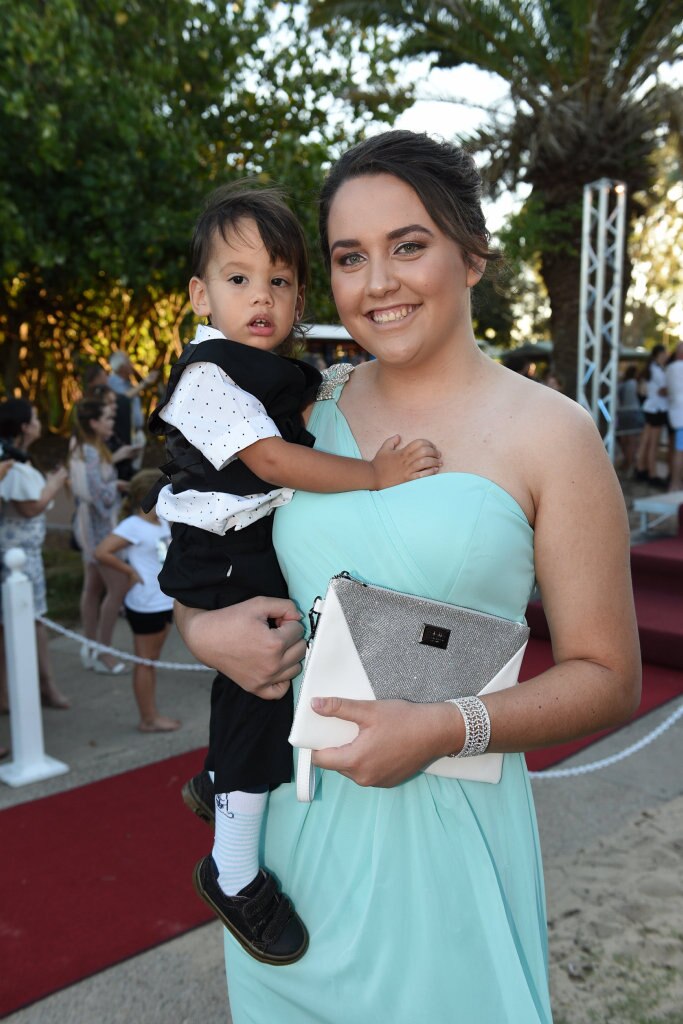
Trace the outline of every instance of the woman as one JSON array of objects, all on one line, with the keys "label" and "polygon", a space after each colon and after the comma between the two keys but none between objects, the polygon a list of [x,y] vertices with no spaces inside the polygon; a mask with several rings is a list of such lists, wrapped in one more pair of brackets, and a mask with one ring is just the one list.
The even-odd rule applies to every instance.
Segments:
[{"label": "woman", "polygon": [[[85,638],[110,647],[114,629],[128,584],[125,576],[113,569],[100,565],[95,558],[95,548],[112,530],[116,522],[121,492],[128,490],[128,483],[118,480],[107,443],[113,432],[114,414],[111,406],[98,399],[83,399],[76,406],[76,437],[69,460],[69,474],[76,505],[74,534],[84,560],[84,580],[80,603],[81,621]],[[85,643],[80,651],[83,665],[100,673],[117,675],[125,671],[126,665],[107,653],[96,653]]]},{"label": "woman", "polygon": [[645,423],[645,418],[638,392],[637,367],[631,363],[626,369],[617,389],[617,408],[616,435],[623,453],[623,469],[629,472],[633,469],[641,436]]},{"label": "woman", "polygon": [[[489,360],[476,346],[470,315],[470,293],[494,255],[480,208],[480,181],[472,160],[462,151],[410,132],[391,132],[363,142],[340,159],[323,186],[320,211],[321,235],[340,318],[353,338],[374,357],[316,403],[308,424],[322,450],[370,458],[387,432],[430,438],[445,462],[440,474],[381,492],[323,496],[300,492],[276,515],[273,536],[297,608],[307,610],[333,574],[346,569],[368,581],[522,621],[536,575],[543,595],[557,666],[522,685],[484,698],[491,729],[489,750],[506,754],[498,785],[444,779],[420,771],[431,760],[463,750],[465,721],[455,705],[326,700],[315,709],[359,724],[357,740],[313,755],[323,772],[315,801],[298,806],[291,785],[271,793],[264,854],[310,929],[310,949],[296,965],[276,970],[258,964],[225,939],[231,1008],[235,1024],[348,1024],[475,1021],[479,1024],[549,1024],[544,888],[532,797],[522,751],[568,740],[624,721],[637,707],[640,688],[638,645],[628,567],[628,525],[619,485],[591,419],[576,403]],[[229,610],[206,612],[179,609],[180,627],[192,651],[265,699],[276,699],[286,688],[304,648],[291,604],[260,598]],[[546,444],[535,443],[542,422]]]},{"label": "woman", "polygon": [[[0,484],[0,499],[2,503],[2,515],[0,519],[0,549],[3,553],[13,547],[21,547],[27,556],[23,570],[32,582],[34,613],[43,617],[47,612],[46,589],[42,552],[46,531],[45,511],[66,482],[67,472],[64,467],[60,467],[45,477],[28,462],[28,448],[41,436],[41,425],[35,408],[24,398],[12,398],[0,404],[0,444],[10,444],[16,451],[15,462]],[[46,707],[62,710],[70,708],[70,702],[59,690],[55,682],[49,654],[47,629],[43,624],[36,620],[36,634],[39,678],[42,705]],[[19,461],[19,456],[23,456],[25,461]],[[4,675],[4,654],[2,659]]]},{"label": "woman", "polygon": [[642,377],[645,388],[645,398],[642,407],[645,418],[645,426],[643,430],[636,460],[636,478],[659,488],[667,488],[667,481],[659,476],[657,470],[658,454],[662,429],[668,425],[667,414],[668,409],[665,366],[669,357],[665,345],[658,344],[654,346]]},{"label": "woman", "polygon": [[93,387],[91,393],[87,396],[103,402],[106,408],[110,409],[114,418],[114,423],[112,435],[107,442],[107,447],[111,453],[113,463],[116,468],[118,478],[129,482],[134,474],[133,459],[140,455],[141,446],[125,443],[116,432],[118,401],[117,393],[107,385],[98,385]]}]

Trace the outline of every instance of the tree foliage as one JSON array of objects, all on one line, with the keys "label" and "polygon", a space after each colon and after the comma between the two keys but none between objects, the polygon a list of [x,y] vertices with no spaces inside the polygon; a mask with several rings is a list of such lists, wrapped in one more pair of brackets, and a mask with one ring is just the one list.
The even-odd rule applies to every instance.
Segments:
[{"label": "tree foliage", "polygon": [[634,345],[662,343],[669,345],[683,342],[683,160],[670,142],[659,152],[657,160],[657,178],[649,196],[645,214],[635,226],[632,249],[634,269],[632,284],[627,300],[624,339],[627,344]]},{"label": "tree foliage", "polygon": [[[657,76],[663,63],[680,61],[683,32],[680,3],[658,0],[456,0],[426,3],[416,0],[311,0],[312,20],[317,24],[345,17],[354,30],[370,26],[394,32],[401,57],[431,56],[434,65],[446,69],[470,64],[497,75],[509,86],[509,101],[496,109],[482,128],[461,142],[487,156],[486,173],[492,192],[524,183],[532,187],[520,224],[531,252],[536,253],[552,307],[552,331],[560,372],[569,385],[575,380],[579,297],[582,192],[584,185],[603,177],[625,181],[631,194],[647,195],[654,180],[652,156],[662,144],[668,129],[680,136],[683,109],[680,91],[665,85]],[[640,211],[633,201],[628,208],[631,222]]]},{"label": "tree foliage", "polygon": [[[178,350],[182,324],[186,315],[186,251],[192,224],[208,190],[224,181],[248,175],[284,184],[305,224],[313,251],[316,243],[314,195],[330,154],[360,134],[368,120],[392,117],[406,102],[395,87],[392,66],[380,51],[376,64],[364,70],[358,41],[341,42],[330,61],[325,32],[303,35],[297,12],[277,3],[215,5],[209,0],[57,0],[16,0],[0,7],[0,370],[7,393],[19,388],[49,411],[53,423],[74,398],[79,367],[117,347],[127,348],[142,369],[164,363]],[[314,285],[322,299],[308,306],[313,315],[329,315],[322,270],[314,267]]]}]

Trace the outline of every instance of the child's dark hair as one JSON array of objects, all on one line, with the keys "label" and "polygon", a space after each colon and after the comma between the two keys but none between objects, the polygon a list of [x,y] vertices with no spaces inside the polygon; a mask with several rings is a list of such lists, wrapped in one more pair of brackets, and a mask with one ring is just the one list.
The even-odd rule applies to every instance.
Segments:
[{"label": "child's dark hair", "polygon": [[277,187],[257,187],[252,178],[218,187],[208,197],[203,210],[196,223],[190,247],[190,264],[192,276],[203,278],[211,255],[213,240],[216,230],[226,242],[228,230],[240,234],[239,220],[249,218],[255,221],[265,248],[273,262],[282,262],[296,270],[298,286],[307,286],[309,277],[308,253],[304,233],[295,215],[286,204],[284,192]]},{"label": "child's dark hair", "polygon": [[158,469],[151,468],[141,470],[134,475],[130,481],[128,490],[122,502],[119,519],[123,519],[140,511],[142,501],[158,481],[162,474]]},{"label": "child's dark hair", "polygon": [[415,191],[430,216],[443,233],[459,245],[466,260],[471,264],[482,261],[493,262],[501,259],[501,253],[489,247],[490,236],[481,207],[482,180],[472,157],[467,151],[446,142],[437,142],[426,134],[402,130],[393,130],[367,139],[349,150],[333,165],[321,189],[319,200],[319,229],[323,257],[329,271],[330,265],[328,222],[331,203],[338,190],[346,181],[361,176],[387,174],[402,180]]}]

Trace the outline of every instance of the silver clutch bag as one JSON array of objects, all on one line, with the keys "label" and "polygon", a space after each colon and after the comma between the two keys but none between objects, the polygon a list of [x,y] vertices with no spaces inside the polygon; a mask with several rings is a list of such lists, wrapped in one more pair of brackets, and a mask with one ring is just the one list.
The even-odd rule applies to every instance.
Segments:
[{"label": "silver clutch bag", "polygon": [[[297,768],[297,794],[300,800],[312,800],[314,787],[310,751],[350,743],[359,732],[356,723],[317,715],[310,706],[312,697],[334,696],[359,700],[398,699],[414,702],[440,702],[460,697],[490,693],[516,684],[530,629],[523,623],[361,582],[345,572],[331,578],[325,598],[317,598],[310,613],[312,629],[289,741],[299,749]],[[424,769],[431,774],[494,783],[500,780],[503,754],[487,753],[472,758],[440,758]]]}]

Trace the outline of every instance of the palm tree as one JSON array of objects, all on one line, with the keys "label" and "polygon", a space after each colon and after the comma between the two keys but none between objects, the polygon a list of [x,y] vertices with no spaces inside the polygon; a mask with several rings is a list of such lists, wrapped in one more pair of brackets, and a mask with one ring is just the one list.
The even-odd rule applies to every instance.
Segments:
[{"label": "palm tree", "polygon": [[569,394],[575,394],[578,331],[582,197],[584,184],[606,177],[626,182],[629,195],[628,216],[631,223],[639,211],[637,197],[651,188],[655,173],[652,157],[672,129],[680,139],[683,107],[681,92],[659,81],[660,66],[681,59],[683,38],[683,4],[678,0],[445,0],[310,0],[312,21],[321,25],[341,16],[357,27],[395,29],[400,57],[432,56],[434,65],[443,69],[469,64],[499,76],[509,85],[509,100],[477,133],[458,139],[470,149],[488,154],[486,174],[492,193],[524,183],[532,187],[518,223],[529,253],[536,252],[552,309],[551,322],[558,371]]}]

